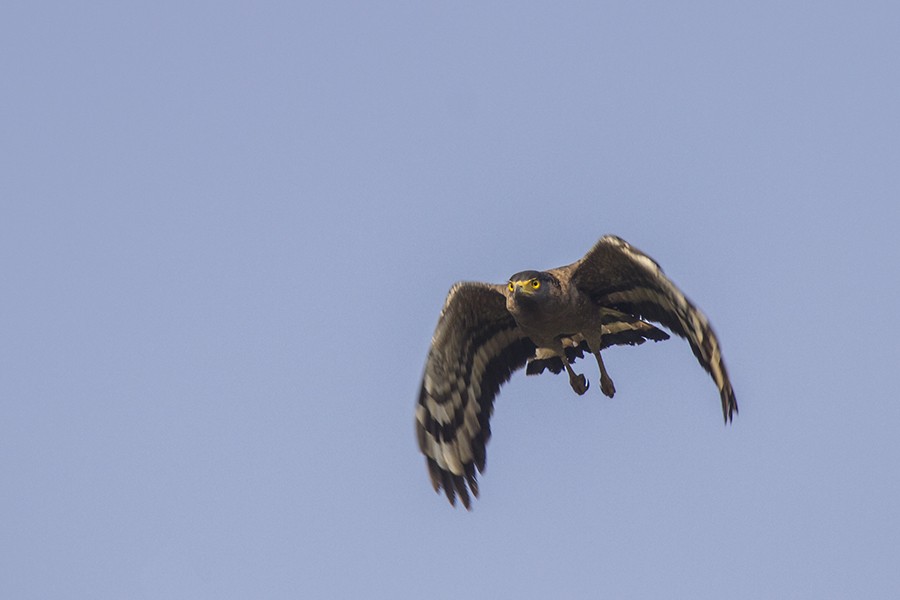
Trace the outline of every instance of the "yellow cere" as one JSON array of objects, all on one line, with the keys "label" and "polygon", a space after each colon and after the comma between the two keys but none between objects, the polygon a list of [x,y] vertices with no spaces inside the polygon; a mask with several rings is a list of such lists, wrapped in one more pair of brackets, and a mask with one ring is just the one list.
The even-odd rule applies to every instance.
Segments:
[{"label": "yellow cere", "polygon": [[541,283],[538,279],[534,278],[529,280],[521,280],[513,282],[512,281],[508,283],[508,291],[514,291],[516,286],[526,288],[530,287],[531,289],[536,290],[541,287]]}]

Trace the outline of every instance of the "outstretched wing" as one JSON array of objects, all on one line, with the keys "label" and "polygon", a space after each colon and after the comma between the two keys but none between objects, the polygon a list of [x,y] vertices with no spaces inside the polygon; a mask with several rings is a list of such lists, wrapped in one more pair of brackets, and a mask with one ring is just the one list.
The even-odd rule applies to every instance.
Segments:
[{"label": "outstretched wing", "polygon": [[485,467],[485,446],[491,434],[489,422],[493,409],[493,401],[501,385],[535,353],[534,343],[522,334],[513,318],[506,309],[505,298],[499,286],[477,283],[458,283],[450,290],[436,328],[425,367],[416,413],[416,427],[419,446],[425,457],[435,492],[443,488],[452,505],[457,494],[467,509],[470,505],[469,488],[477,498],[476,468],[480,473]]},{"label": "outstretched wing", "polygon": [[605,236],[579,261],[570,266],[572,283],[601,307],[611,308],[644,319],[660,323],[679,336],[686,339],[700,364],[712,377],[720,393],[723,413],[727,423],[739,409],[721,354],[719,342],[707,319],[665,275],[659,265],[648,256],[616,236]]}]

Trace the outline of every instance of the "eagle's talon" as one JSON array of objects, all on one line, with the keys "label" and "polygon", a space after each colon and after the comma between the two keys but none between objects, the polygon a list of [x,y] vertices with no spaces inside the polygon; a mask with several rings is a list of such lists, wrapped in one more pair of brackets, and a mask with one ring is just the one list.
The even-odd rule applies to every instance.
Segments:
[{"label": "eagle's talon", "polygon": [[607,376],[601,376],[601,390],[603,394],[610,398],[613,398],[615,393],[615,387],[611,378]]},{"label": "eagle's talon", "polygon": [[579,395],[584,395],[589,388],[589,381],[587,381],[584,374],[581,374],[570,380],[571,388]]},{"label": "eagle's talon", "polygon": [[576,374],[566,360],[562,360],[567,372],[572,389],[579,395],[584,395],[590,386],[584,374]]},{"label": "eagle's talon", "polygon": [[596,351],[595,356],[597,360],[600,371],[601,379],[601,390],[608,398],[613,398],[616,390],[612,380],[608,373],[600,353]]}]

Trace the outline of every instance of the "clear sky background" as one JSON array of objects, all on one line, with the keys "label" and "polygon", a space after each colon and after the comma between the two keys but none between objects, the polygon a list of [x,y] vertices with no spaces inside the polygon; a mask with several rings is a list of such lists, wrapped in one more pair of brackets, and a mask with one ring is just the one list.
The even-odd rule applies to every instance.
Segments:
[{"label": "clear sky background", "polygon": [[[900,10],[894,2],[320,2],[12,2],[0,9],[0,261],[0,598],[110,598],[896,598],[900,590],[900,401],[900,233]],[[724,427],[716,389],[681,339],[606,353],[618,393],[613,401],[600,394],[593,360],[581,366],[595,386],[577,398],[564,377],[515,375],[497,399],[481,498],[468,513],[433,493],[414,439],[413,412],[426,352],[446,291],[458,279],[504,282],[511,273],[572,263],[604,233],[618,234],[654,257],[708,316],[719,334],[741,409],[733,425]]]}]

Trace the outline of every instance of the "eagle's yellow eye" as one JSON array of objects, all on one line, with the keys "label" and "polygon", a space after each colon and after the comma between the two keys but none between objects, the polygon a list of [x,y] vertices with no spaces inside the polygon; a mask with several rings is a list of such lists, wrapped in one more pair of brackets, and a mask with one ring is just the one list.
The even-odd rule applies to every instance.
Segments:
[{"label": "eagle's yellow eye", "polygon": [[513,292],[515,288],[515,286],[513,282],[509,282],[508,285],[508,290],[511,292]]},{"label": "eagle's yellow eye", "polygon": [[539,280],[537,279],[533,279],[532,278],[531,283],[532,288],[537,289],[539,289],[541,284]]}]

